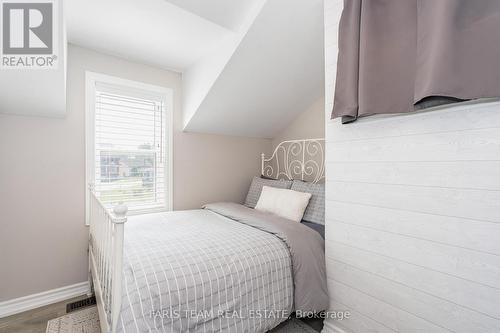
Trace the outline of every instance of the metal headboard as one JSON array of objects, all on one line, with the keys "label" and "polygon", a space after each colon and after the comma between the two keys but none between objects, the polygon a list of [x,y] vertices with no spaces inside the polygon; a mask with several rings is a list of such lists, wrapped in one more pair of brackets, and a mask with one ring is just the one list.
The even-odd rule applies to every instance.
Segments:
[{"label": "metal headboard", "polygon": [[291,140],[281,142],[275,149],[271,157],[266,159],[265,154],[261,154],[261,175],[272,178],[279,179],[287,179],[291,180],[296,179],[316,183],[324,181],[325,177],[325,138],[315,139]]}]

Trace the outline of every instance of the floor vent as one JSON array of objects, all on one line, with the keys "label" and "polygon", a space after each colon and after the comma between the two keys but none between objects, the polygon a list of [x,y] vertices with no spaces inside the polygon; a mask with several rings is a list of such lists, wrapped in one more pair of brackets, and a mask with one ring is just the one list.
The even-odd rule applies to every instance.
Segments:
[{"label": "floor vent", "polygon": [[94,296],[88,298],[71,303],[66,304],[66,312],[69,313],[87,307],[96,305],[96,299]]}]

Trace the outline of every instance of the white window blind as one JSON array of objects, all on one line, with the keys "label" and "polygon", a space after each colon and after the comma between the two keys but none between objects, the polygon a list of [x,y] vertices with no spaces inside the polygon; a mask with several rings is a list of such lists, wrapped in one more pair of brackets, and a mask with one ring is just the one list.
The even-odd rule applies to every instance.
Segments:
[{"label": "white window blind", "polygon": [[165,100],[157,94],[120,88],[104,84],[96,84],[94,102],[95,107],[94,124],[94,187],[97,195],[103,203],[111,205],[123,202],[132,210],[147,210],[167,207],[167,194],[166,159],[171,157],[166,155],[167,137]]}]

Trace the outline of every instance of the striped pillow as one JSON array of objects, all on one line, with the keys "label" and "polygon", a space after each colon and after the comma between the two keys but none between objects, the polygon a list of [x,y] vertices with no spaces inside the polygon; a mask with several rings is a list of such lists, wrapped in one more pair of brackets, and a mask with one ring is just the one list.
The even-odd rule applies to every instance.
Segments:
[{"label": "striped pillow", "polygon": [[303,217],[303,220],[310,222],[325,225],[325,188],[324,184],[317,184],[294,180],[291,189],[297,191],[311,193],[312,195]]}]

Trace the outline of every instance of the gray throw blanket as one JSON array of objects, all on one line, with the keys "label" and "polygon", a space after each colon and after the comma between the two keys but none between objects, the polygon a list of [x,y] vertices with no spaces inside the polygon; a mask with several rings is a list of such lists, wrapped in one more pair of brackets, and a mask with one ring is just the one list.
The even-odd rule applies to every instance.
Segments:
[{"label": "gray throw blanket", "polygon": [[243,206],[235,203],[224,202],[220,203],[207,204],[204,208],[234,220],[275,235],[285,243],[290,251],[292,263],[294,286],[294,309],[297,310],[313,312],[319,312],[327,309],[329,302],[326,279],[324,240],[317,232],[299,223]]}]

